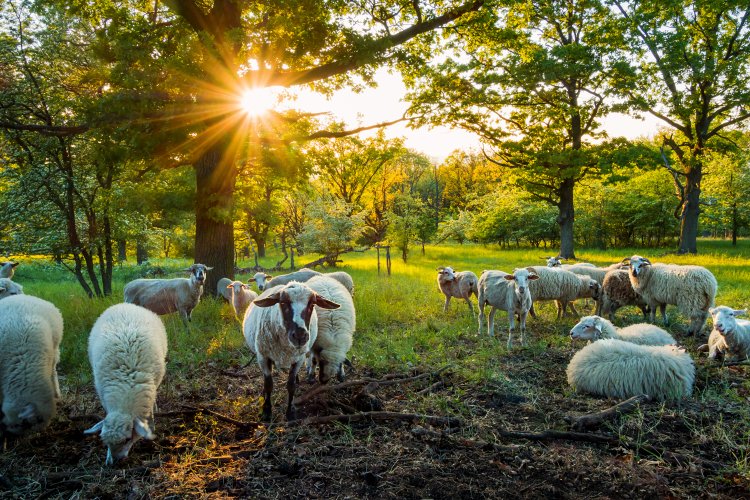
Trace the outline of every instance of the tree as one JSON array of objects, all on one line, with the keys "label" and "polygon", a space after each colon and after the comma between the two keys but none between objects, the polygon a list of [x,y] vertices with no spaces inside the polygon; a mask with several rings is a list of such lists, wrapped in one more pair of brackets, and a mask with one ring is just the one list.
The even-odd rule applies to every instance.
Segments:
[{"label": "tree", "polygon": [[388,238],[395,246],[401,250],[403,263],[408,261],[409,243],[417,238],[425,208],[421,200],[413,198],[410,194],[398,194],[394,202],[392,210],[387,214],[388,226]]},{"label": "tree", "polygon": [[750,88],[747,84],[747,76],[750,72],[750,6],[745,0],[635,1],[612,0],[613,5],[627,29],[624,34],[628,58],[634,59],[633,64],[621,63],[615,81],[619,82],[619,89],[634,113],[647,113],[658,118],[674,130],[663,135],[663,143],[676,157],[676,166],[665,153],[665,168],[671,173],[679,198],[676,214],[680,222],[679,253],[696,253],[701,199],[701,189],[707,149],[729,129],[750,120]]},{"label": "tree", "polygon": [[311,201],[307,207],[308,217],[307,225],[300,238],[306,252],[315,252],[320,253],[324,256],[321,260],[330,266],[335,267],[340,254],[351,250],[364,229],[364,212],[355,212],[352,206],[339,199],[327,197],[320,197]]}]

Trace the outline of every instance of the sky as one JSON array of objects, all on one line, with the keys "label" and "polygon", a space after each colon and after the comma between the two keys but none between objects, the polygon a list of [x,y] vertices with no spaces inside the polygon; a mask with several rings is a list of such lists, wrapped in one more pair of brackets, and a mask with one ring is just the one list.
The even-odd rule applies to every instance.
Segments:
[{"label": "sky", "polygon": [[[384,69],[380,69],[376,74],[377,87],[367,89],[361,93],[345,90],[338,91],[330,98],[308,90],[297,90],[297,100],[286,105],[307,112],[329,112],[332,119],[345,122],[348,128],[364,126],[397,119],[401,117],[408,106],[403,100],[406,90],[399,75],[389,73]],[[402,123],[386,127],[386,136],[392,138],[406,136],[406,147],[419,151],[439,162],[458,149],[466,150],[480,147],[480,142],[476,136],[463,130],[446,127],[424,127],[412,130]],[[621,114],[613,114],[603,119],[603,127],[611,137],[623,136],[630,139],[645,136],[653,136],[661,125],[656,119],[640,120]]]}]

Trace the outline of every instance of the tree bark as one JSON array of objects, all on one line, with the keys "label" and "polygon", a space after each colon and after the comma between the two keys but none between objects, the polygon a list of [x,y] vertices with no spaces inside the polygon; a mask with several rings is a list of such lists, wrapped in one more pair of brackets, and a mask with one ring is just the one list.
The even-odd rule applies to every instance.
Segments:
[{"label": "tree bark", "polygon": [[685,202],[682,209],[680,229],[680,235],[678,253],[682,254],[688,253],[697,254],[697,249],[698,223],[699,221],[700,207],[699,203],[701,190],[700,185],[702,178],[702,166],[699,164],[692,166],[685,178],[684,195]]},{"label": "tree bark", "polygon": [[144,242],[140,239],[138,239],[136,247],[136,254],[137,264],[140,265],[148,260],[148,251],[146,246]]},{"label": "tree bark", "polygon": [[558,205],[559,213],[557,219],[560,229],[560,250],[559,255],[566,259],[575,259],[574,248],[574,192],[575,180],[571,178],[567,178],[562,180],[559,192],[560,198]]},{"label": "tree bark", "polygon": [[219,141],[204,152],[195,163],[197,195],[196,210],[195,261],[213,268],[207,275],[203,293],[215,294],[217,281],[223,277],[234,279],[234,266],[233,195],[237,174],[235,159],[229,150],[226,141]]},{"label": "tree bark", "polygon": [[127,251],[126,240],[117,240],[118,256],[118,262],[123,262],[127,261]]}]

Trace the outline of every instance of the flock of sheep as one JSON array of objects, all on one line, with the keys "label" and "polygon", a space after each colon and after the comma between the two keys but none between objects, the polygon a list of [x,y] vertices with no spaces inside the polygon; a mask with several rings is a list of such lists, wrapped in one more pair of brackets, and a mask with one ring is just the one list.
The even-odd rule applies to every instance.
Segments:
[{"label": "flock of sheep", "polygon": [[[668,332],[648,322],[619,329],[612,323],[616,309],[625,305],[638,305],[653,324],[657,306],[666,325],[665,305],[674,304],[690,319],[689,334],[699,334],[710,312],[714,327],[706,347],[711,358],[745,359],[750,351],[750,322],[735,318],[747,311],[713,306],[718,283],[705,267],[658,264],[637,255],[604,269],[589,264],[563,265],[560,258],[549,257],[547,266],[532,266],[508,272],[484,271],[479,278],[471,271],[455,272],[450,267],[438,268],[438,286],[445,296],[445,311],[452,297],[464,299],[473,315],[472,293],[479,298],[479,334],[486,320],[489,335],[494,336],[494,316],[497,310],[507,311],[509,322],[508,349],[512,348],[515,323],[518,319],[522,343],[526,342],[526,318],[538,301],[554,300],[561,318],[578,298],[591,298],[597,302],[597,315],[584,317],[570,330],[571,339],[589,340],[589,344],[574,355],[567,369],[568,381],[576,390],[618,399],[644,394],[666,401],[691,395],[695,373],[693,360]],[[294,397],[299,372],[305,364],[309,381],[314,380],[316,367],[321,384],[335,378],[342,380],[356,325],[353,278],[344,272],[323,274],[307,268],[287,275],[273,277],[261,272],[252,277],[261,293],[252,292],[247,284],[222,278],[216,291],[231,303],[238,318],[242,318],[243,335],[263,374],[263,420],[270,421],[274,368],[288,371],[286,419],[295,419]],[[138,439],[153,439],[156,393],[166,371],[167,333],[159,315],[178,312],[188,329],[193,309],[199,304],[209,266],[192,264],[189,278],[133,280],[124,287],[124,302],[110,307],[97,319],[89,335],[88,354],[93,371],[95,387],[107,416],[85,432],[99,434],[107,449],[106,463],[111,464],[125,457]],[[17,263],[0,262],[0,396],[2,403],[0,434],[20,435],[47,427],[61,397],[57,373],[64,318],[51,302],[23,294],[23,287],[12,280]],[[484,318],[487,305],[491,307],[488,320]]]},{"label": "flock of sheep", "polygon": [[[456,272],[450,267],[439,267],[437,279],[439,288],[445,296],[444,310],[448,309],[452,297],[466,300],[472,315],[474,310],[470,297],[476,294],[479,306],[478,333],[482,333],[486,321],[489,336],[494,336],[494,316],[499,309],[507,312],[509,324],[507,347],[511,350],[516,319],[519,324],[521,343],[526,343],[526,320],[528,313],[535,317],[534,304],[539,301],[555,300],[558,319],[566,315],[568,306],[577,315],[572,301],[589,297],[596,301],[596,315],[582,318],[570,332],[571,339],[588,339],[588,344],[574,355],[567,368],[568,383],[577,391],[614,398],[624,398],[645,395],[661,400],[676,400],[691,395],[696,369],[691,357],[668,332],[654,325],[657,306],[664,324],[668,324],[666,305],[676,305],[682,314],[689,318],[688,335],[698,335],[710,313],[714,322],[708,343],[698,350],[709,350],[709,358],[725,357],[732,360],[745,360],[750,352],[750,321],[736,319],[747,310],[736,310],[725,306],[713,307],[718,283],[710,271],[700,266],[651,263],[649,259],[635,255],[603,269],[587,263],[563,265],[560,257],[545,257],[548,266],[532,266],[516,269],[511,273],[494,270],[483,271],[479,278],[471,271]],[[616,310],[626,305],[637,305],[651,323],[642,323],[619,329],[612,323]],[[485,309],[488,305],[491,309],[485,321]]]}]

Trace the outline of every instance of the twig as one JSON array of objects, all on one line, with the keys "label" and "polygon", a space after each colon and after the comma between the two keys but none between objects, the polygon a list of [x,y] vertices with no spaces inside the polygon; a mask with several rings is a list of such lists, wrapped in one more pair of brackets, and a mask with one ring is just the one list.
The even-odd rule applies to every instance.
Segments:
[{"label": "twig", "polygon": [[290,426],[303,426],[336,422],[350,422],[366,420],[391,420],[414,421],[425,421],[433,425],[442,425],[452,427],[460,426],[462,423],[460,419],[454,417],[450,417],[382,411],[375,411],[341,415],[332,415],[317,417],[310,417],[300,420],[292,421],[287,424]]},{"label": "twig", "polygon": [[163,417],[183,416],[190,415],[196,415],[201,413],[213,416],[219,420],[234,425],[243,430],[251,429],[255,429],[264,425],[262,422],[246,422],[237,420],[214,411],[207,408],[199,407],[195,407],[184,404],[182,406],[185,410],[158,413],[154,416]]},{"label": "twig", "polygon": [[619,415],[625,413],[630,412],[640,404],[651,400],[650,396],[646,395],[638,395],[630,398],[604,410],[593,413],[582,415],[577,417],[569,416],[564,419],[569,422],[574,430],[578,431],[582,431],[588,428],[601,424],[603,421],[613,419]]},{"label": "twig", "polygon": [[739,361],[725,362],[721,364],[722,367],[739,366],[750,366],[750,361],[744,360],[746,361]]},{"label": "twig", "polygon": [[418,395],[422,395],[427,394],[444,386],[444,381],[440,380],[433,384],[428,387],[417,392],[415,393]]},{"label": "twig", "polygon": [[530,432],[514,431],[500,430],[495,430],[500,436],[508,438],[517,438],[535,441],[560,440],[567,440],[611,444],[621,444],[620,440],[610,436],[600,434],[547,430],[538,433]]},{"label": "twig", "polygon": [[505,446],[492,443],[486,441],[455,437],[451,435],[440,432],[429,430],[422,427],[416,427],[411,430],[411,433],[417,436],[424,436],[436,438],[450,442],[451,444],[470,448],[477,448],[502,452],[516,451],[518,449],[518,445],[513,445]]}]

